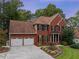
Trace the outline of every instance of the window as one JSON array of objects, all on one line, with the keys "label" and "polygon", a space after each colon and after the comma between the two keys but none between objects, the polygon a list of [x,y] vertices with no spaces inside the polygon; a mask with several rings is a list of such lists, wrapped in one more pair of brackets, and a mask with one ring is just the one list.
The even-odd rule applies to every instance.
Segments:
[{"label": "window", "polygon": [[42,25],[42,30],[44,30],[44,25]]},{"label": "window", "polygon": [[48,30],[48,25],[44,25],[38,24],[37,26],[37,30],[40,30],[45,31],[43,30]]},{"label": "window", "polygon": [[56,25],[55,27],[53,26],[51,26],[51,31],[54,32],[59,32],[60,30],[60,26]]},{"label": "window", "polygon": [[51,27],[52,32],[60,32],[60,26],[56,25],[57,26]]},{"label": "window", "polygon": [[51,38],[52,42],[54,42],[58,41],[59,37],[59,34],[52,34]]},{"label": "window", "polygon": [[57,40],[58,38],[58,34],[54,34],[54,39]]},{"label": "window", "polygon": [[37,23],[37,30],[39,30],[39,25]]},{"label": "window", "polygon": [[55,33],[56,32],[59,32],[60,30],[60,26],[56,25],[54,28]]},{"label": "window", "polygon": [[42,25],[38,24],[37,26],[37,30],[42,30]]},{"label": "window", "polygon": [[53,34],[51,37],[53,43]]},{"label": "window", "polygon": [[48,30],[48,25],[42,25],[42,30],[45,31],[43,30]]},{"label": "window", "polygon": [[46,41],[47,43],[49,38],[47,34],[46,36],[44,36],[45,41]]}]

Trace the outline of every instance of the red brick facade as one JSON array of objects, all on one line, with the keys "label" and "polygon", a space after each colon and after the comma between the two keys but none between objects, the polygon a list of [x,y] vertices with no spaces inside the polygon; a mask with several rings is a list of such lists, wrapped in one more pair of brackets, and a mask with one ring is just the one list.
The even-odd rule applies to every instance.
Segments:
[{"label": "red brick facade", "polygon": [[[49,44],[51,40],[51,34],[53,34],[54,32],[52,33],[52,31],[51,31],[51,25],[53,27],[57,26],[58,25],[61,28],[57,30],[60,30],[56,33],[60,35],[60,37],[59,37],[59,42],[56,41],[56,42],[54,42],[54,44],[59,44],[61,39],[62,29],[65,26],[65,22],[64,19],[62,19],[60,15],[57,16],[54,20],[51,21],[50,25],[48,26],[48,30],[47,31],[45,30],[45,31],[40,31],[39,30],[37,31],[36,39],[35,40],[37,40],[37,44],[39,44],[39,42],[38,42],[38,36],[41,35],[45,36],[48,35],[49,36],[48,42],[43,41],[42,45],[46,45]],[[60,22],[60,23],[59,22]],[[59,24],[58,24],[59,23]],[[44,40],[44,39],[43,39]],[[52,43],[53,43],[53,42]]]},{"label": "red brick facade", "polygon": [[[48,25],[48,27],[47,30],[42,31],[42,30],[37,30],[34,28],[35,33],[33,34],[31,33],[31,34],[10,34],[10,38],[17,38],[18,37],[18,38],[29,38],[30,37],[30,38],[34,38],[34,44],[38,46],[39,45],[39,41],[41,42],[41,45],[48,45],[51,42],[55,44],[59,44],[61,39],[60,38],[61,38],[62,28],[65,26],[65,22],[64,19],[60,15],[58,15],[54,19],[50,21],[49,25],[48,24],[45,24]],[[42,37],[42,40],[39,39],[40,36]],[[33,27],[38,24],[34,24]],[[52,31],[53,29],[54,31]],[[45,39],[45,38],[47,38]],[[40,25],[40,24],[39,24]],[[37,28],[37,27],[36,27]],[[54,37],[54,38],[53,38]],[[56,37],[57,37],[57,38]],[[47,39],[47,40],[46,40]]]}]

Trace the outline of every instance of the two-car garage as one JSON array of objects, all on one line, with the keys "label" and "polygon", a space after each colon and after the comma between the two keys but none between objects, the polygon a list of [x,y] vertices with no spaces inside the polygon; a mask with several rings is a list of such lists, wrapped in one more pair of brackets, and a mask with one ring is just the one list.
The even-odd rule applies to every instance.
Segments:
[{"label": "two-car garage", "polygon": [[10,40],[11,46],[25,46],[30,45],[34,45],[34,38],[23,38],[25,39],[15,38],[17,39],[12,39]]},{"label": "two-car garage", "polygon": [[9,38],[10,42],[9,45],[12,46],[21,46],[30,45],[34,45],[35,41],[34,43],[35,39],[34,41],[35,38],[35,34],[36,35],[35,31],[33,27],[33,23],[30,21],[25,22],[23,21],[17,21],[11,20],[10,23],[9,34]]}]

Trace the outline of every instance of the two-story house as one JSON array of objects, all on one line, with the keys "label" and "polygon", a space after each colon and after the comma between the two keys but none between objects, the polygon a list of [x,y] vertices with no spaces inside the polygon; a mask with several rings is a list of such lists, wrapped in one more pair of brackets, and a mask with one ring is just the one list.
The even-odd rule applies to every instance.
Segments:
[{"label": "two-story house", "polygon": [[65,21],[61,16],[60,14],[57,14],[51,17],[47,17],[43,16],[37,18],[37,19],[25,22],[21,21],[17,21],[11,20],[10,23],[9,33],[10,45],[13,46],[20,46],[29,45],[33,45],[33,44],[38,46],[39,45],[47,45],[51,42],[55,44],[59,44],[62,38],[61,37],[62,33],[62,29],[63,29],[65,25]]}]

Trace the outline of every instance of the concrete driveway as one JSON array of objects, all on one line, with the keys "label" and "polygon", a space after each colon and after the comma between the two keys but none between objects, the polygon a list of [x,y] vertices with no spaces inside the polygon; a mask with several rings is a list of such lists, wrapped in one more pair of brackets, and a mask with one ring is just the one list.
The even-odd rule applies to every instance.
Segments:
[{"label": "concrete driveway", "polygon": [[[11,50],[5,54],[4,54],[4,58],[2,58],[2,59],[54,59],[54,58],[52,58],[50,55],[47,54],[39,48],[33,45],[33,46],[11,47]],[[0,59],[1,59],[1,58]]]}]

